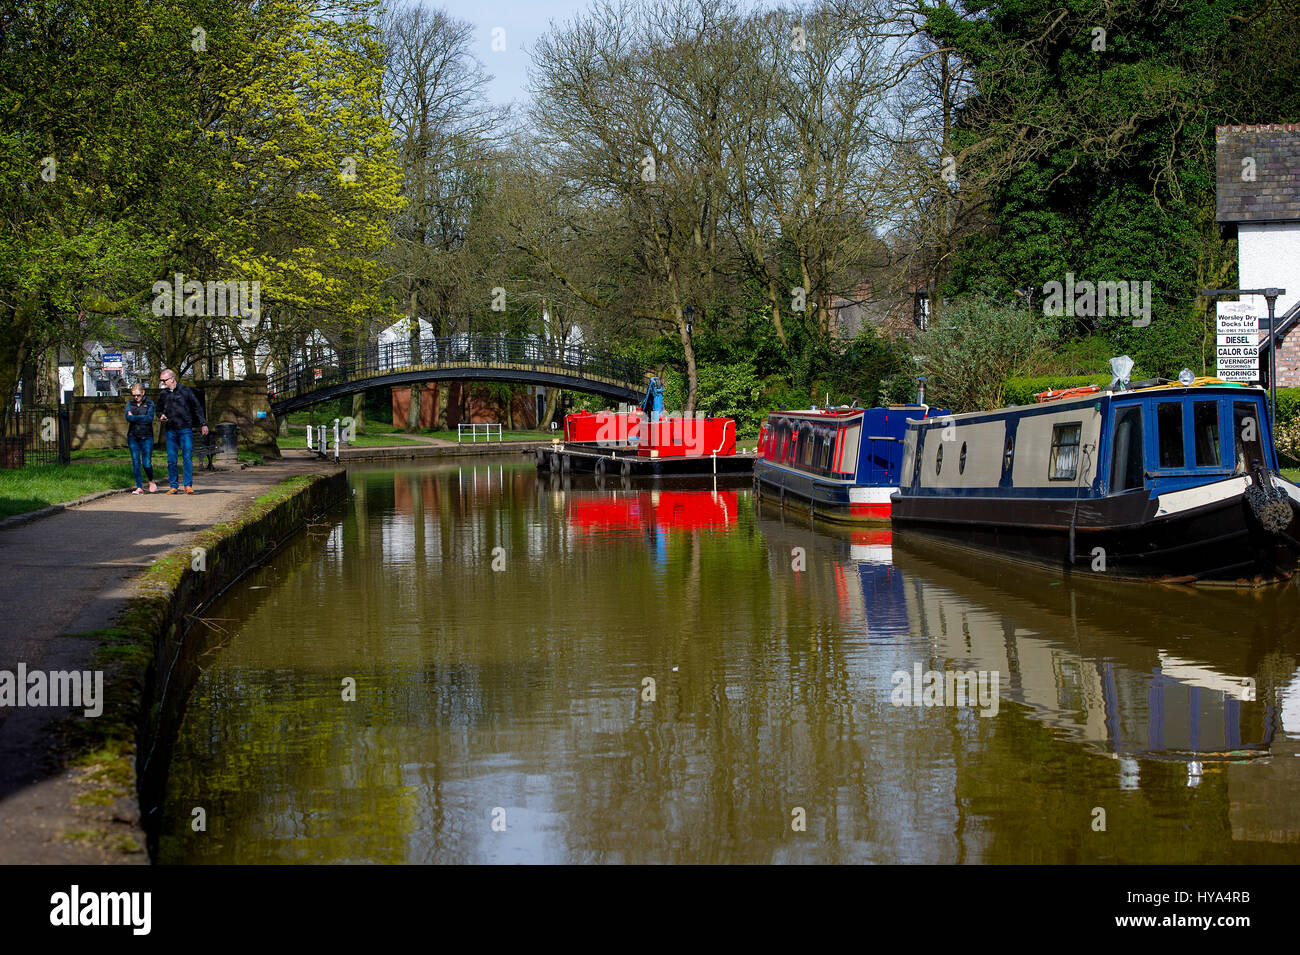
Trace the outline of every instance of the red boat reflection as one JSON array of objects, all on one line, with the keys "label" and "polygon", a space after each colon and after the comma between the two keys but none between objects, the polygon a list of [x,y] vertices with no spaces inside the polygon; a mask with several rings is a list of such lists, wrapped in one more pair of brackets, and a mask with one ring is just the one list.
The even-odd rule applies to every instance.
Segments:
[{"label": "red boat reflection", "polygon": [[736,522],[738,511],[737,493],[734,488],[712,491],[688,491],[646,490],[609,496],[583,496],[569,495],[566,499],[566,516],[570,527],[588,533],[598,530],[648,528],[671,531],[730,526]]}]

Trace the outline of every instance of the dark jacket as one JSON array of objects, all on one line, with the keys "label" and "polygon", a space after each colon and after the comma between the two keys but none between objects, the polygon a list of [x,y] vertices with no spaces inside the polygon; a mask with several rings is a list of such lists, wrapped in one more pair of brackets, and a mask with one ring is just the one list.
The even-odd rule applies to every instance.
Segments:
[{"label": "dark jacket", "polygon": [[128,399],[125,412],[126,419],[129,423],[128,430],[129,437],[139,439],[152,439],[154,435],[153,427],[154,409],[154,403],[145,396],[138,404],[133,398]]},{"label": "dark jacket", "polygon": [[169,430],[185,430],[206,425],[205,416],[196,395],[188,386],[179,383],[174,390],[162,389],[156,403],[158,416],[166,415],[165,428]]}]

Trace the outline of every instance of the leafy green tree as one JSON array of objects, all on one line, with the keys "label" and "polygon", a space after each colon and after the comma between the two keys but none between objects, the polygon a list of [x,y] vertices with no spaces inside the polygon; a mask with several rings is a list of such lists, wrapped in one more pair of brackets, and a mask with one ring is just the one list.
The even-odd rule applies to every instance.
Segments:
[{"label": "leafy green tree", "polygon": [[[1296,85],[1283,80],[1300,62],[1294,43],[1284,48],[1277,39],[1295,24],[1293,6],[1261,0],[980,0],[962,3],[939,2],[928,11],[927,28],[939,41],[958,52],[972,71],[974,91],[963,106],[953,140],[962,187],[986,196],[993,227],[968,241],[954,262],[950,292],[1008,295],[1017,289],[1040,297],[1042,286],[1071,272],[1080,279],[1152,282],[1151,325],[1134,325],[1131,317],[1112,315],[1079,321],[1077,335],[1097,331],[1155,373],[1174,374],[1184,364],[1205,367],[1204,303],[1197,300],[1198,281],[1224,274],[1232,255],[1214,233],[1214,125],[1227,123],[1293,121],[1300,112]],[[1279,56],[1281,63],[1265,64],[1262,55]]]}]

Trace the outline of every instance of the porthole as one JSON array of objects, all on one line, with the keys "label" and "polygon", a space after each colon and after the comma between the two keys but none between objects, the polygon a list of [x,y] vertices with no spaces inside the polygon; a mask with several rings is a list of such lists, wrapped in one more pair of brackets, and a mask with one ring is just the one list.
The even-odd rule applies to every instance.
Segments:
[{"label": "porthole", "polygon": [[967,446],[966,442],[963,442],[960,453],[959,462],[959,474],[964,474],[964,470],[967,457]]},{"label": "porthole", "polygon": [[1013,435],[1007,437],[1004,453],[1004,460],[1003,467],[1004,471],[1009,471],[1011,467],[1013,458],[1015,440]]},{"label": "porthole", "polygon": [[936,453],[936,476],[938,476],[941,472],[943,457],[944,446],[941,442]]}]

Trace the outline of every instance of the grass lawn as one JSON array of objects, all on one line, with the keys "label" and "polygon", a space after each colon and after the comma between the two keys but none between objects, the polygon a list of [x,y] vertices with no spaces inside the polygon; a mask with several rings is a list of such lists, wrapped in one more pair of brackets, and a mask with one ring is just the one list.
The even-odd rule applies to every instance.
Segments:
[{"label": "grass lawn", "polygon": [[[368,434],[356,434],[347,446],[364,448],[385,447],[419,443],[392,433]],[[282,436],[278,437],[277,444],[281,451],[290,450],[306,450],[306,436],[305,431],[293,431],[288,437]],[[329,432],[329,440],[332,446],[333,439],[332,428]]]},{"label": "grass lawn", "polygon": [[129,459],[124,463],[113,461],[94,461],[74,466],[52,465],[35,465],[17,469],[0,469],[0,518],[28,512],[56,503],[66,502],[99,491],[130,487],[134,485]]},{"label": "grass lawn", "polygon": [[[86,449],[71,452],[72,461],[77,464],[96,461],[124,461],[130,463],[130,450],[126,448],[102,448],[98,449]],[[153,454],[153,465],[156,469],[160,466],[166,468],[166,448],[160,443],[155,443]],[[251,451],[240,449],[237,460],[257,465],[261,465],[265,463],[261,455]],[[196,453],[194,460],[196,464],[200,459]]]},{"label": "grass lawn", "polygon": [[[502,434],[502,441],[526,441],[549,440],[553,437],[562,437],[562,431],[551,432],[547,431],[531,430],[512,431],[503,429]],[[454,430],[445,430],[443,431],[422,432],[433,437],[454,442],[458,441],[458,432]],[[461,439],[461,443],[472,443],[470,434],[466,434]],[[484,435],[480,431],[477,443],[484,443]],[[495,432],[490,440],[494,443],[498,443],[497,437]]]},{"label": "grass lawn", "polygon": [[1300,468],[1283,468],[1281,471],[1282,476],[1294,483],[1300,484]]}]

